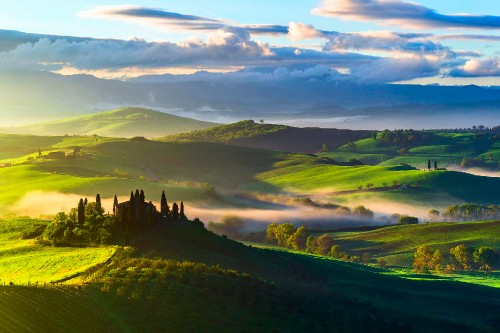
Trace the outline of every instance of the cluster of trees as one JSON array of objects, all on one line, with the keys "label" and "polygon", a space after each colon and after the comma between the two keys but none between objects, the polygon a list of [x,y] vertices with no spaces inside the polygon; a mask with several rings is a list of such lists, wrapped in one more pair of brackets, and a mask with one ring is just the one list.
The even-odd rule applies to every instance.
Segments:
[{"label": "cluster of trees", "polygon": [[172,138],[179,140],[191,140],[204,141],[228,143],[243,138],[248,138],[260,135],[277,132],[288,128],[284,125],[263,124],[263,120],[261,123],[257,123],[252,120],[244,120],[233,124],[222,125],[203,130],[197,130],[187,133],[183,133],[170,136]]},{"label": "cluster of trees", "polygon": [[74,243],[83,243],[95,245],[108,244],[112,243],[116,234],[119,229],[117,217],[105,215],[101,204],[100,195],[97,194],[95,202],[90,202],[86,199],[80,199],[77,207],[70,209],[69,213],[61,212],[57,213],[52,222],[45,229],[42,235],[37,239],[39,243],[44,244],[56,245],[56,246]]},{"label": "cluster of trees", "polygon": [[464,244],[460,244],[451,248],[449,252],[450,256],[448,264],[445,264],[442,252],[438,249],[434,251],[431,247],[427,245],[419,246],[414,255],[413,269],[417,272],[423,273],[432,270],[449,272],[462,271],[473,271],[477,269],[483,270],[485,273],[490,272],[495,264],[498,260],[498,255],[490,247],[481,247],[477,249],[473,247],[468,247]]},{"label": "cluster of trees", "polygon": [[268,226],[266,231],[268,243],[273,244],[299,251],[327,256],[342,260],[356,262],[369,261],[368,254],[362,257],[350,255],[343,251],[340,245],[334,243],[334,240],[332,236],[328,234],[324,234],[319,236],[312,236],[307,228],[303,226],[297,228],[291,223],[273,223]]},{"label": "cluster of trees", "polygon": [[[184,204],[182,200],[179,206],[175,201],[172,205],[172,209],[171,210],[166,197],[165,193],[163,190],[162,193],[160,203],[160,213],[163,218],[168,222],[179,221],[188,221],[184,211]],[[136,193],[137,195],[137,190]]]},{"label": "cluster of trees", "polygon": [[[125,244],[129,243],[131,238],[138,239],[140,235],[148,231],[162,223],[162,214],[159,213],[151,201],[147,202],[146,203],[144,191],[136,189],[135,193],[131,192],[129,201],[119,204],[116,195],[114,196],[113,211],[114,215],[117,216],[124,232],[125,238]],[[177,215],[179,214],[177,206]]]},{"label": "cluster of trees", "polygon": [[373,139],[386,143],[402,145],[403,144],[415,144],[423,142],[431,138],[432,133],[428,133],[411,129],[401,129],[392,131],[387,129],[382,132],[373,134]]},{"label": "cluster of trees", "polygon": [[[131,238],[138,239],[140,235],[163,224],[178,221],[188,221],[184,211],[184,204],[173,203],[172,208],[168,205],[164,192],[162,192],[161,203],[161,211],[157,210],[154,204],[146,201],[144,191],[136,189],[130,193],[130,201],[119,203],[116,195],[114,196],[113,215],[106,214],[101,203],[101,197],[97,193],[95,202],[88,202],[87,198],[80,198],[77,207],[70,209],[69,213],[59,212],[38,239],[41,244],[61,245],[70,244],[88,244],[97,245],[123,241],[128,244]],[[199,219],[194,219],[193,223],[204,225]]]},{"label": "cluster of trees", "polygon": [[468,221],[489,220],[493,220],[500,219],[500,206],[494,205],[489,205],[489,206],[478,204],[470,203],[465,204],[448,206],[442,214],[437,210],[433,209],[429,211],[428,216],[429,220],[434,221]]}]

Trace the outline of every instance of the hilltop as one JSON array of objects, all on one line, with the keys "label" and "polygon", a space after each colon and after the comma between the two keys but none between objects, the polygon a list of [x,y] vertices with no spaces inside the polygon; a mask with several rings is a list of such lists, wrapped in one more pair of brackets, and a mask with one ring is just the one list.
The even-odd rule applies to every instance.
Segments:
[{"label": "hilltop", "polygon": [[209,128],[215,126],[216,124],[178,116],[145,108],[133,107],[126,107],[113,110],[73,117],[55,121],[45,122],[17,127],[13,127],[0,129],[0,132],[22,134],[49,135],[90,135],[97,134],[101,136],[127,137],[142,136],[150,138],[164,135]]},{"label": "hilltop", "polygon": [[308,153],[314,153],[319,152],[324,144],[333,147],[340,146],[350,141],[359,139],[369,135],[372,132],[366,131],[360,131],[336,129],[316,128],[301,128],[272,124],[257,123],[252,120],[246,120],[238,122],[214,127],[207,129],[172,135],[158,139],[164,141],[188,140],[195,141],[203,141],[225,143],[246,147],[261,148],[286,151]]}]

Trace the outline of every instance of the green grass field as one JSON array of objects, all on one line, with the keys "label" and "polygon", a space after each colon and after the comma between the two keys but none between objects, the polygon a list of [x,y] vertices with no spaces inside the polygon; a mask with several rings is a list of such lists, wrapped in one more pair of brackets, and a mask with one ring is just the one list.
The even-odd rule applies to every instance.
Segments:
[{"label": "green grass field", "polygon": [[403,156],[400,155],[399,150],[402,146],[401,145],[387,144],[370,138],[354,141],[357,147],[353,150],[347,144],[320,155],[340,161],[348,161],[354,158],[359,160],[366,164],[373,165],[384,165],[389,166],[404,163],[423,169],[427,168],[427,160],[437,161],[439,167],[456,166],[460,166],[462,159],[480,157],[486,159],[493,169],[497,169],[500,153],[498,142],[492,141],[487,139],[477,140],[474,137],[475,133],[462,133],[442,132],[436,131],[429,142],[408,146],[408,153]]},{"label": "green grass field", "polygon": [[[30,201],[24,197],[32,191],[57,192],[92,197],[98,192],[105,198],[112,198],[114,194],[125,196],[133,189],[142,188],[150,194],[149,198],[156,201],[162,190],[169,192],[169,200],[227,205],[214,197],[208,184],[227,194],[246,190],[262,192],[303,194],[322,193],[324,199],[341,203],[356,198],[375,198],[413,204],[429,208],[441,208],[454,203],[471,202],[498,204],[500,187],[498,178],[487,178],[457,172],[435,171],[423,171],[401,166],[359,166],[351,167],[334,165],[331,160],[310,155],[289,153],[206,142],[134,142],[124,139],[84,137],[47,137],[4,135],[0,140],[0,145],[5,159],[0,160],[0,164],[9,163],[13,165],[0,168],[0,212],[24,209],[12,209],[21,201]],[[76,158],[52,159],[36,159],[39,146],[44,156],[51,151],[64,151],[69,154],[78,146],[80,150]],[[415,186],[411,191],[393,189],[388,191],[387,187],[395,183]],[[366,190],[366,184],[373,184],[374,191]],[[59,204],[58,208],[74,206],[74,204]],[[363,190],[358,191],[358,186],[363,186]]]}]

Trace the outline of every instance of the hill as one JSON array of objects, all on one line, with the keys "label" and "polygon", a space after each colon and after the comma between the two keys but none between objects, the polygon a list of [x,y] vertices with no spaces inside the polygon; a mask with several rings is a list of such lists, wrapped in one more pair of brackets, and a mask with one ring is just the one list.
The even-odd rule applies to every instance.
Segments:
[{"label": "hill", "polygon": [[[39,286],[1,286],[0,302],[4,309],[0,314],[0,328],[7,331],[28,330],[63,332],[69,327],[76,332],[100,331],[115,332],[168,332],[191,331],[218,332],[252,332],[256,331],[317,332],[331,331],[342,332],[494,332],[500,306],[498,289],[448,281],[410,280],[385,274],[385,270],[313,256],[250,247],[215,235],[198,226],[185,222],[158,229],[143,238],[131,248],[122,248],[107,264],[95,266],[79,277],[87,282],[78,288],[70,279],[64,286],[45,287]],[[40,256],[50,255],[50,248],[39,249]]]},{"label": "hill", "polygon": [[450,248],[461,243],[477,248],[485,245],[498,251],[500,247],[500,221],[490,221],[488,222],[471,222],[463,223],[449,222],[431,223],[412,225],[402,225],[386,227],[370,231],[338,232],[331,233],[337,243],[349,253],[360,255],[366,252],[377,258],[385,258],[389,265],[411,267],[413,260],[413,255],[417,247],[423,245],[428,245],[435,249],[439,249],[445,254],[449,253]]},{"label": "hill", "polygon": [[[126,193],[135,188],[142,188],[152,196],[166,190],[171,193],[168,199],[229,206],[238,205],[238,201],[230,197],[235,194],[248,191],[266,193],[276,196],[312,196],[321,201],[331,201],[350,206],[360,204],[380,204],[376,199],[388,200],[414,206],[424,207],[424,216],[430,208],[440,209],[456,203],[469,202],[489,204],[498,204],[499,178],[477,176],[459,172],[439,170],[425,171],[406,166],[350,166],[340,165],[332,160],[304,154],[296,154],[208,142],[172,142],[140,141],[86,136],[64,137],[45,137],[14,135],[2,135],[0,142],[4,159],[0,160],[0,181],[3,190],[0,194],[0,210],[8,210],[13,208],[27,210],[37,195],[36,191],[73,194],[72,200],[77,200],[76,194],[92,197],[98,192],[105,198]],[[59,209],[67,205],[63,199],[54,197],[52,208]],[[61,158],[47,158],[49,152],[62,151],[67,155]],[[259,202],[248,202],[244,205],[261,205]],[[412,188],[400,188],[406,183]],[[43,157],[38,158],[38,147]],[[401,208],[396,209],[390,213],[400,212]],[[30,197],[23,197],[34,190]],[[393,206],[386,204],[385,209]]]},{"label": "hill", "polygon": [[0,132],[21,134],[48,135],[54,136],[61,135],[92,135],[97,134],[101,136],[126,137],[143,136],[148,138],[212,127],[217,124],[177,116],[170,114],[149,109],[134,107],[127,107],[114,110],[101,112],[54,121],[22,126],[23,127],[13,127],[0,129]]},{"label": "hill", "polygon": [[[354,128],[420,128],[467,127],[473,124],[496,125],[499,120],[498,103],[491,104],[500,99],[499,90],[474,86],[454,87],[386,84],[382,85],[364,85],[340,81],[334,85],[327,78],[278,80],[261,81],[234,80],[231,73],[219,76],[203,73],[185,76],[173,75],[170,80],[159,82],[122,81],[97,78],[89,75],[59,75],[47,72],[0,71],[0,99],[2,103],[0,115],[4,124],[26,123],[26,120],[40,122],[95,112],[111,105],[116,106],[137,105],[164,110],[173,109],[178,110],[178,114],[208,121],[216,120],[227,122],[248,119],[284,120],[302,113],[307,123],[332,123],[331,127]],[[463,107],[463,103],[475,103],[474,107]],[[416,107],[407,107],[401,112],[401,106],[411,104]],[[72,40],[67,35],[64,40]]]},{"label": "hill", "polygon": [[340,146],[352,140],[357,140],[372,133],[368,131],[359,131],[335,129],[315,128],[299,128],[281,125],[257,123],[251,120],[246,120],[230,124],[217,126],[209,129],[202,130],[198,130],[188,133],[177,134],[158,139],[164,141],[188,140],[195,141],[203,141],[225,143],[246,147],[261,148],[294,152],[311,153],[319,152],[325,144],[331,147],[335,147]]},{"label": "hill", "polygon": [[[498,169],[500,158],[500,146],[497,138],[489,131],[474,132],[460,131],[426,131],[422,134],[427,137],[422,141],[394,143],[390,142],[383,142],[379,139],[369,138],[364,138],[339,147],[333,147],[329,151],[319,155],[341,161],[347,161],[354,158],[371,165],[397,165],[404,163],[423,168],[427,168],[427,163],[429,159],[438,163],[438,167],[444,167],[451,166],[460,167],[463,159],[470,159],[479,158],[484,160],[484,167],[492,169]],[[379,132],[378,138],[384,133]]]}]

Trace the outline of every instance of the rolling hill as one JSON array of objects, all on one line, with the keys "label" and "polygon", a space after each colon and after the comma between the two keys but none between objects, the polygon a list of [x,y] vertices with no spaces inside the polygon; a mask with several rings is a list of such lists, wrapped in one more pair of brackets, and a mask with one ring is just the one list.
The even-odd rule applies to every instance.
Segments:
[{"label": "rolling hill", "polygon": [[[455,203],[471,202],[487,204],[499,204],[500,190],[499,178],[477,176],[460,172],[440,170],[425,171],[407,166],[351,166],[339,165],[334,160],[303,154],[297,154],[208,142],[179,142],[133,141],[127,139],[83,137],[48,137],[4,135],[0,141],[5,157],[0,162],[0,184],[4,190],[0,193],[0,208],[7,210],[29,192],[40,191],[75,193],[92,197],[97,193],[109,198],[115,194],[122,195],[136,188],[142,188],[152,195],[166,189],[172,194],[171,200],[223,203],[214,197],[212,185],[220,193],[226,195],[250,191],[270,194],[275,196],[286,195],[315,196],[316,200],[331,201],[350,206],[353,198],[368,206],[378,198],[420,207],[441,209]],[[38,146],[46,157],[50,151],[64,151],[69,157],[60,158],[38,158]],[[408,190],[399,187],[404,184],[412,185]],[[370,189],[365,186],[372,183]]]},{"label": "rolling hill", "polygon": [[230,124],[218,126],[203,130],[198,130],[188,133],[177,134],[157,139],[163,141],[173,141],[180,140],[203,141],[225,143],[246,147],[261,148],[294,152],[311,153],[315,153],[319,152],[324,144],[330,147],[337,147],[353,140],[358,140],[369,135],[372,132],[366,131],[358,131],[337,129],[315,128],[300,128],[280,125],[257,123],[251,120],[246,120]]},{"label": "rolling hill", "polygon": [[54,136],[61,135],[92,135],[96,134],[102,136],[125,137],[143,136],[148,138],[213,127],[217,124],[177,116],[170,114],[149,109],[134,107],[127,107],[114,110],[101,112],[54,121],[16,127],[0,128],[0,132],[21,134],[48,135]]},{"label": "rolling hill", "polygon": [[[289,332],[383,332],[495,332],[499,306],[498,289],[476,285],[443,280],[409,280],[386,274],[385,270],[321,257],[250,247],[215,235],[198,226],[185,222],[158,229],[146,235],[131,247],[122,248],[104,265],[98,265],[77,277],[87,282],[81,286],[70,280],[63,285],[52,286],[0,285],[0,304],[4,310],[0,312],[0,329],[6,331],[34,330],[48,332],[64,332],[70,330],[76,332],[176,332],[183,331],[226,332],[284,331]],[[40,247],[39,256],[53,256],[53,247]],[[19,266],[25,259],[20,252],[12,252],[12,259],[19,258]],[[73,252],[86,251],[86,248],[72,248]],[[60,270],[69,262],[60,262]],[[38,272],[43,273],[45,268],[38,266]]]},{"label": "rolling hill", "polygon": [[[332,147],[329,152],[325,152],[319,155],[341,161],[347,161],[354,158],[371,165],[399,165],[403,163],[426,169],[428,159],[438,162],[438,167],[460,166],[463,158],[483,158],[487,167],[494,170],[499,167],[500,153],[500,143],[491,131],[476,132],[458,131],[427,131],[428,139],[422,142],[399,144],[387,143],[371,138],[364,138],[360,140],[353,140],[351,144],[338,147]],[[399,150],[403,147],[407,150],[403,153]]]}]

